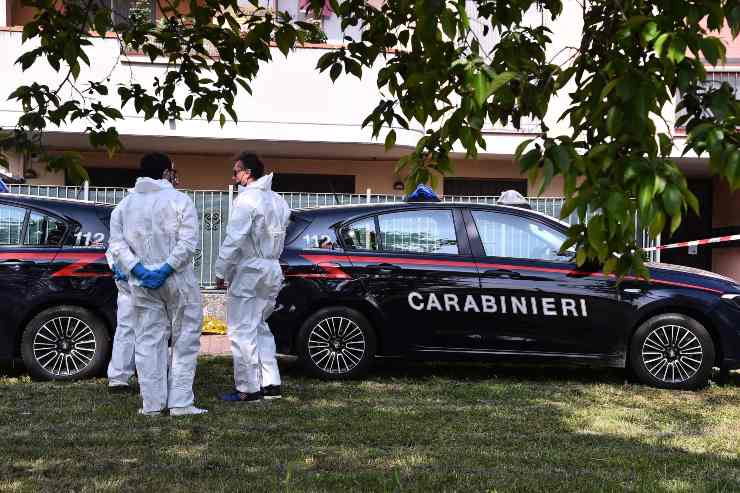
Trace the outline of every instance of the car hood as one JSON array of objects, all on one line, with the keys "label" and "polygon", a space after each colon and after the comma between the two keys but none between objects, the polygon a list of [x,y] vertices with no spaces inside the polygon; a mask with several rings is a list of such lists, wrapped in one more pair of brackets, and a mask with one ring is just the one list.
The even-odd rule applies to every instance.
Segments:
[{"label": "car hood", "polygon": [[740,292],[740,283],[734,279],[701,269],[694,268],[677,265],[660,263],[647,263],[646,265],[650,270],[651,278],[658,280],[667,281],[675,283],[686,283],[701,287],[705,289],[714,290],[724,293],[733,292],[731,293]]},{"label": "car hood", "polygon": [[665,263],[650,262],[645,265],[651,269],[659,269],[665,271],[669,271],[677,273],[687,274],[725,281],[734,284],[738,284],[737,280],[725,276],[701,269]]}]

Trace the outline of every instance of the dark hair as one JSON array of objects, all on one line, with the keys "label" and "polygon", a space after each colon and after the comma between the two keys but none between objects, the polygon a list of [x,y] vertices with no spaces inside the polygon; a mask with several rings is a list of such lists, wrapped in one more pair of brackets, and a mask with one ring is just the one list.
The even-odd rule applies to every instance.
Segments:
[{"label": "dark hair", "polygon": [[264,174],[264,165],[255,153],[249,152],[242,152],[235,157],[235,161],[240,162],[242,169],[250,171],[251,176],[255,179],[261,178]]},{"label": "dark hair", "polygon": [[140,176],[151,178],[157,180],[162,179],[165,171],[172,168],[172,163],[170,159],[166,154],[158,152],[152,152],[143,156],[140,162]]}]

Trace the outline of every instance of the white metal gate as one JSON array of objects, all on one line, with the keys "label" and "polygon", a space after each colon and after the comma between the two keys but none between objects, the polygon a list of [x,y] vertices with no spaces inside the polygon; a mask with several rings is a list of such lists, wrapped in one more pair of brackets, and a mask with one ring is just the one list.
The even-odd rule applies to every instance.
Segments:
[{"label": "white metal gate", "polygon": [[[200,243],[194,259],[194,266],[202,287],[213,286],[215,281],[214,267],[220,245],[225,235],[225,228],[229,215],[229,206],[234,197],[233,191],[227,190],[182,190],[193,199],[200,218]],[[41,197],[76,199],[114,205],[121,201],[128,191],[124,188],[29,185],[8,185],[11,193]],[[402,196],[378,194],[334,194],[312,193],[284,193],[282,195],[292,209],[352,204],[401,202]],[[532,197],[527,199],[533,209],[558,219],[565,200],[561,197]],[[492,196],[449,196],[442,199],[446,202],[453,202],[495,204],[498,197]],[[642,230],[636,220],[638,246],[644,248],[655,246],[656,242],[650,240],[646,231]],[[570,224],[578,221],[577,215],[573,214],[564,220]],[[659,252],[650,252],[649,259],[655,261]]]}]

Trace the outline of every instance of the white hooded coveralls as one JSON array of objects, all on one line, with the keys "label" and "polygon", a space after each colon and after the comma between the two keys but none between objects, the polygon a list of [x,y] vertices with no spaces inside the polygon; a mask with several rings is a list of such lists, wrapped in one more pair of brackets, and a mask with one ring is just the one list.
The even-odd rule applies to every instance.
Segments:
[{"label": "white hooded coveralls", "polygon": [[[129,277],[136,312],[135,337],[135,360],[143,403],[143,412],[154,412],[169,408],[179,408],[193,405],[194,399],[192,388],[200,345],[199,341],[203,319],[201,294],[192,263],[198,241],[199,225],[195,206],[188,196],[174,189],[168,181],[139,178],[132,192],[116,207],[121,212],[112,216],[110,246],[113,259]],[[131,271],[138,262],[148,269],[156,270],[166,262],[175,270],[159,289],[153,290],[142,287],[139,280],[132,276]],[[168,355],[168,339],[171,339],[171,355]]]},{"label": "white hooded coveralls", "polygon": [[249,184],[240,191],[231,209],[225,238],[220,248],[215,268],[216,276],[229,283],[226,303],[228,332],[233,353],[235,385],[238,392],[253,393],[268,385],[280,385],[281,381],[275,354],[275,341],[266,321],[273,311],[283,279],[279,258],[282,253],[290,214],[290,210],[284,199],[271,190],[273,174],[269,174]]},{"label": "white hooded coveralls", "polygon": [[[135,336],[134,332],[135,318],[135,313],[131,291],[128,281],[116,280],[117,298],[116,328],[113,341],[111,357],[107,372],[109,386],[128,385],[130,379],[134,374],[135,369],[134,352],[134,346]],[[108,263],[111,268],[115,265],[110,250],[107,250],[106,255]],[[119,214],[119,209],[114,209],[110,220],[113,222],[113,215]]]}]

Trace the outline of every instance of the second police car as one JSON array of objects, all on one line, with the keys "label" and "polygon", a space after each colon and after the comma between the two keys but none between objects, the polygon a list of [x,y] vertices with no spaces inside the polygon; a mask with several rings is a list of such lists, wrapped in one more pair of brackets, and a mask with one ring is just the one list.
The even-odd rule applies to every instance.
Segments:
[{"label": "second police car", "polygon": [[630,277],[617,284],[616,278],[576,267],[572,254],[560,252],[568,226],[541,214],[515,207],[441,203],[403,203],[397,204],[346,206],[294,211],[282,260],[287,281],[270,322],[280,351],[298,355],[310,372],[322,378],[353,378],[366,372],[376,356],[434,359],[484,359],[507,358],[546,361],[560,361],[630,368],[642,382],[662,388],[689,389],[705,385],[714,367],[740,368],[740,286],[736,281],[704,271],[660,264],[650,264],[651,281]]}]

